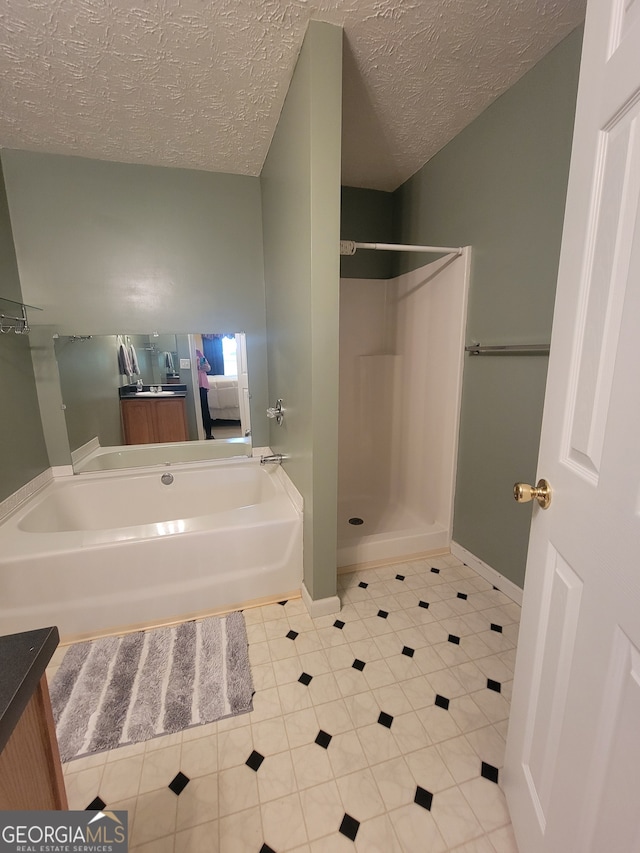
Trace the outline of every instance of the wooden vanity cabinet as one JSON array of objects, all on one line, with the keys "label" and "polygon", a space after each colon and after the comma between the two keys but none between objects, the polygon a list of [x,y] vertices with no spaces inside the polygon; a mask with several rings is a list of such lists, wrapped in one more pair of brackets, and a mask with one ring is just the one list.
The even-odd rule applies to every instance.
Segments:
[{"label": "wooden vanity cabinet", "polygon": [[68,806],[46,676],[43,674],[35,692],[32,696],[0,756],[0,810],[66,810]]},{"label": "wooden vanity cabinet", "polygon": [[121,416],[124,444],[140,444],[174,442],[184,441],[188,440],[188,433],[185,402],[186,397],[156,398],[137,399],[133,398],[120,400],[121,410]]},{"label": "wooden vanity cabinet", "polygon": [[1,676],[0,681],[0,810],[64,810],[68,808],[61,763],[45,671],[59,643],[58,627],[53,626],[0,637]]}]

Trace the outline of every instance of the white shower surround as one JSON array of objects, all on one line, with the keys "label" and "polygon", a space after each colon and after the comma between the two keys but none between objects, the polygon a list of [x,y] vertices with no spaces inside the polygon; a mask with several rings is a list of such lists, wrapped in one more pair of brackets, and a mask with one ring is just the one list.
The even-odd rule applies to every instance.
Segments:
[{"label": "white shower surround", "polygon": [[[302,502],[282,469],[262,468],[257,458],[210,462],[122,472],[93,473],[55,478],[6,518],[1,527],[3,550],[0,560],[0,623],[4,633],[29,630],[46,625],[57,625],[62,637],[107,634],[118,628],[141,627],[224,610],[254,601],[277,600],[299,593],[302,580]],[[161,473],[171,473],[175,480],[169,485],[161,484]]]},{"label": "white shower surround", "polygon": [[[459,257],[443,257],[416,270],[389,280],[342,279],[341,283],[338,567],[371,561],[391,559],[448,547],[451,539],[470,258],[469,247]],[[362,526],[348,525],[349,516],[364,518]]]}]

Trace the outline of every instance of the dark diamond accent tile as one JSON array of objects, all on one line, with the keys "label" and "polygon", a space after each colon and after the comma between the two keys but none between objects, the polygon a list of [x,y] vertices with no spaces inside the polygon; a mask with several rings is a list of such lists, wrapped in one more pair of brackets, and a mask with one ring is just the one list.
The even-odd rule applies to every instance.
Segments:
[{"label": "dark diamond accent tile", "polygon": [[85,810],[90,811],[100,811],[105,808],[106,804],[98,795],[86,808]]},{"label": "dark diamond accent tile", "polygon": [[433,573],[438,574],[440,573],[440,569],[433,567],[431,567],[430,571]]},{"label": "dark diamond accent tile", "polygon": [[493,590],[498,591],[499,591],[499,588],[498,587],[494,585],[493,588]]},{"label": "dark diamond accent tile", "polygon": [[414,802],[419,805],[425,809],[430,811],[431,809],[433,798],[433,794],[427,790],[417,785]]},{"label": "dark diamond accent tile", "polygon": [[452,634],[449,634],[448,639],[449,642],[458,645],[460,644],[460,637],[457,636]]},{"label": "dark diamond accent tile", "polygon": [[427,609],[430,607],[429,602],[428,602],[421,600],[419,603],[419,607]]},{"label": "dark diamond accent tile", "polygon": [[379,610],[377,614],[378,617],[385,619],[387,619],[389,614],[388,612],[383,610]]},{"label": "dark diamond accent tile", "polygon": [[333,624],[333,626],[341,630],[344,628],[345,624],[342,620],[336,620]]},{"label": "dark diamond accent tile", "polygon": [[307,686],[309,685],[313,677],[304,671],[299,678],[298,681],[304,685]]},{"label": "dark diamond accent tile", "polygon": [[186,775],[179,771],[178,773],[169,784],[168,786],[171,791],[178,796],[181,794],[184,789],[188,784],[190,780]]},{"label": "dark diamond accent tile", "polygon": [[358,585],[359,587],[364,589],[368,588],[369,583],[361,581]]},{"label": "dark diamond accent tile", "polygon": [[444,709],[448,710],[450,702],[449,699],[437,693],[435,700],[435,705]]},{"label": "dark diamond accent tile", "polygon": [[487,688],[498,693],[501,693],[501,683],[491,679],[487,679]]},{"label": "dark diamond accent tile", "polygon": [[385,712],[381,712],[378,718],[377,722],[382,725],[390,729],[393,721],[393,717]]},{"label": "dark diamond accent tile", "polygon": [[413,657],[415,653],[415,649],[405,646],[404,646],[402,650],[402,654],[405,655],[409,657]]},{"label": "dark diamond accent tile", "polygon": [[324,731],[320,730],[314,742],[326,750],[328,748],[333,736]]},{"label": "dark diamond accent tile", "polygon": [[264,843],[260,849],[259,853],[277,853],[270,846],[265,843]]},{"label": "dark diamond accent tile", "polygon": [[481,767],[481,776],[497,784],[498,783],[499,769],[483,761]]},{"label": "dark diamond accent tile", "polygon": [[352,668],[354,668],[360,671],[362,671],[364,668],[366,664],[362,661],[358,659],[355,659],[352,665]]},{"label": "dark diamond accent tile", "polygon": [[287,604],[288,600],[283,600],[278,602],[279,605],[284,606]]},{"label": "dark diamond accent tile", "polygon": [[258,752],[254,750],[246,761],[245,764],[253,770],[257,772],[259,768],[264,760],[264,756]]},{"label": "dark diamond accent tile", "polygon": [[286,637],[292,640],[294,640],[298,637],[298,632],[291,630],[286,634]]},{"label": "dark diamond accent tile", "polygon": [[405,576],[403,575],[398,574],[394,577],[398,580],[403,581],[405,580]]},{"label": "dark diamond accent tile", "polygon": [[346,813],[345,813],[339,829],[339,832],[354,842],[359,829],[360,822]]},{"label": "dark diamond accent tile", "polygon": [[457,594],[457,598],[464,600],[466,600],[468,599],[468,595],[465,593],[458,592]]},{"label": "dark diamond accent tile", "polygon": [[503,627],[500,625],[493,623],[491,623],[491,630],[500,633],[504,632],[503,631]]}]

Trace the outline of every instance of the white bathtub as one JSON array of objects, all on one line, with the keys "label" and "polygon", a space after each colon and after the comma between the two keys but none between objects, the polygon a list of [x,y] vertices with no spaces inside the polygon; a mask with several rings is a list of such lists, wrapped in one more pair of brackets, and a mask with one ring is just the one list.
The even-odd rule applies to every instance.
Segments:
[{"label": "white bathtub", "polygon": [[205,462],[239,456],[251,457],[251,440],[244,438],[233,438],[211,441],[198,441],[103,447],[96,443],[89,451],[84,453],[76,451],[72,454],[74,471],[78,473],[112,470],[135,467],[194,462]]},{"label": "white bathtub", "polygon": [[261,468],[257,459],[236,459],[203,464],[172,466],[165,470],[175,478],[170,485],[161,484],[162,469],[77,475],[53,480],[0,525],[0,633],[4,634],[57,624],[62,636],[105,632],[116,627],[158,623],[184,615],[199,614],[266,597],[282,597],[300,590],[302,578],[302,514],[287,493],[286,477],[281,469]]}]

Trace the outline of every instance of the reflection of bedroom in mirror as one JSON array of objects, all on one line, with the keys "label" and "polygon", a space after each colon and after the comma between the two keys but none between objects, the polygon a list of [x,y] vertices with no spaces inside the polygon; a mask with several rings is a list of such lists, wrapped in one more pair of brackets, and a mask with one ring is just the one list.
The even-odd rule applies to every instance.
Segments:
[{"label": "reflection of bedroom in mirror", "polygon": [[[248,378],[244,333],[205,333],[179,334],[155,333],[139,335],[59,336],[54,341],[68,436],[75,470],[87,470],[76,463],[90,452],[104,454],[101,468],[108,467],[104,448],[116,452],[126,445],[164,445],[207,440],[207,420],[210,428],[212,441],[207,446],[207,459],[216,445],[223,456],[251,453]],[[208,370],[199,372],[198,352],[205,361]],[[188,458],[198,457],[195,445]],[[203,398],[208,406],[205,419]]]},{"label": "reflection of bedroom in mirror", "polygon": [[[240,411],[238,362],[239,358],[237,335],[233,333],[201,333],[193,335],[200,393],[201,419],[205,439],[238,438],[244,435]],[[242,365],[242,352],[239,359]]]}]

